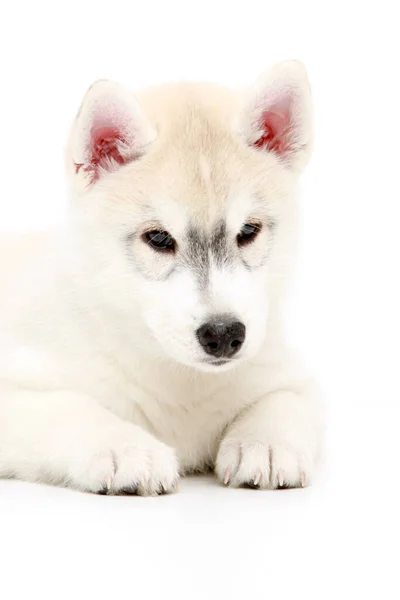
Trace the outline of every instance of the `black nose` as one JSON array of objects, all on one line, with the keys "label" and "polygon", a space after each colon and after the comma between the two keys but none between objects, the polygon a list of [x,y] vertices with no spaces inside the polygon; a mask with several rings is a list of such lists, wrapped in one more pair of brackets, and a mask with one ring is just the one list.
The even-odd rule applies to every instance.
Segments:
[{"label": "black nose", "polygon": [[245,327],[242,323],[224,318],[217,318],[212,321],[206,323],[197,330],[196,334],[201,345],[206,353],[218,358],[230,358],[239,351],[245,339]]}]

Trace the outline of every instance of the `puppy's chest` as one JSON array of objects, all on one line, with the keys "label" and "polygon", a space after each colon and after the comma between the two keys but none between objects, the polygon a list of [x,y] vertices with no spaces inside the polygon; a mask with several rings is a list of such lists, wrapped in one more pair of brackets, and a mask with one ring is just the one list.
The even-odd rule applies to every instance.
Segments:
[{"label": "puppy's chest", "polygon": [[201,470],[213,465],[220,440],[226,427],[251,400],[241,386],[218,382],[206,385],[202,382],[181,382],[177,385],[160,384],[156,386],[134,382],[129,382],[126,387],[123,401],[111,408],[123,418],[133,421],[176,450],[180,461],[181,468],[185,471]]}]

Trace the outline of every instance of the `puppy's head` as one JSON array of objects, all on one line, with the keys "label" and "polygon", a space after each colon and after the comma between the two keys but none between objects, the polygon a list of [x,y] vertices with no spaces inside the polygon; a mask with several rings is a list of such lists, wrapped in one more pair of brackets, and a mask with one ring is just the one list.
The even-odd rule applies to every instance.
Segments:
[{"label": "puppy's head", "polygon": [[92,294],[121,316],[126,335],[132,337],[132,344],[142,344],[181,363],[207,370],[226,369],[258,353],[265,337],[270,314],[285,275],[290,242],[293,236],[293,187],[311,152],[311,106],[308,82],[303,68],[298,62],[284,62],[272,69],[244,94],[209,85],[184,84],[160,87],[133,97],[115,83],[104,81],[96,82],[87,92],[73,128],[67,154],[68,169],[73,191],[72,213],[82,270],[90,285]]}]

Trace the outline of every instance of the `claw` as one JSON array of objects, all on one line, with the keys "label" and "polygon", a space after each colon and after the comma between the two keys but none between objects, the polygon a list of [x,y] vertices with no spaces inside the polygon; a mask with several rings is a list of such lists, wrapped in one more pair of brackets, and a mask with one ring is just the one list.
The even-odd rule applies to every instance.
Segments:
[{"label": "claw", "polygon": [[254,479],[254,483],[253,481],[254,486],[258,486],[259,483],[261,478],[261,473],[259,470],[256,475]]},{"label": "claw", "polygon": [[107,493],[109,493],[111,488],[111,477],[108,477],[106,480],[106,487]]},{"label": "claw", "polygon": [[282,470],[279,470],[278,473],[278,481],[279,487],[283,487],[284,481],[283,473]]},{"label": "claw", "polygon": [[225,473],[224,484],[224,485],[228,485],[228,484],[230,480],[231,473],[229,468],[227,468]]},{"label": "claw", "polygon": [[306,477],[304,472],[302,472],[301,475],[301,487],[306,487]]}]

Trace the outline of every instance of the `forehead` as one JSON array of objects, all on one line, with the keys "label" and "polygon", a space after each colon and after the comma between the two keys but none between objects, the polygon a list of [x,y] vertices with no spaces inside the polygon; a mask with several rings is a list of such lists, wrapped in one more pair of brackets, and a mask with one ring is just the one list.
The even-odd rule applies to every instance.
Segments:
[{"label": "forehead", "polygon": [[223,215],[230,195],[240,180],[238,172],[243,160],[240,144],[234,133],[233,112],[228,102],[225,113],[217,102],[211,102],[212,93],[206,101],[202,93],[184,87],[184,92],[162,110],[158,123],[159,139],[152,157],[155,171],[159,172],[165,182],[168,195],[191,215],[205,224],[218,221]]},{"label": "forehead", "polygon": [[235,229],[250,218],[263,219],[270,214],[271,207],[264,189],[260,192],[254,179],[239,171],[242,165],[234,153],[230,161],[227,153],[213,160],[207,152],[202,152],[200,148],[187,149],[162,159],[164,163],[157,170],[157,175],[152,182],[153,191],[149,194],[146,209],[149,218],[156,221],[160,220],[170,230],[201,231],[204,235],[211,236],[220,235],[222,228],[226,230]]},{"label": "forehead", "polygon": [[140,99],[148,117],[157,126],[158,138],[146,157],[137,163],[133,163],[125,173],[125,177],[131,177],[129,184],[133,186],[132,195],[140,198],[140,203],[150,220],[160,220],[171,228],[195,227],[209,233],[218,229],[223,221],[229,227],[236,227],[250,216],[270,210],[279,187],[279,170],[275,160],[249,148],[237,134],[236,125],[239,109],[238,95],[224,88],[186,84],[153,90]]}]

